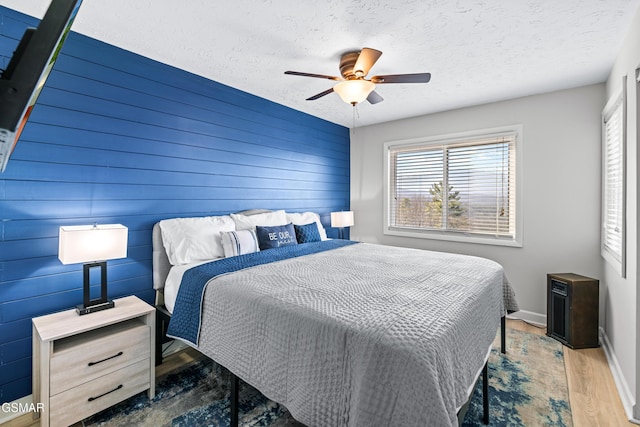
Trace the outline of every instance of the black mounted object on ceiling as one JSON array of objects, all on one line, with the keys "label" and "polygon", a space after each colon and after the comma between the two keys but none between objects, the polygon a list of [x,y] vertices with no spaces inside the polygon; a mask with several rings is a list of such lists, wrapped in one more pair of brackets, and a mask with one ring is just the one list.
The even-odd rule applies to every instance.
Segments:
[{"label": "black mounted object on ceiling", "polygon": [[292,71],[286,71],[284,74],[327,79],[339,82],[331,88],[306,99],[315,100],[336,91],[344,102],[355,105],[366,100],[371,104],[375,104],[384,100],[375,90],[377,84],[402,83],[428,83],[432,77],[430,73],[399,74],[389,75],[377,75],[365,80],[367,74],[382,54],[378,49],[364,48],[360,51],[348,52],[342,55],[339,67],[342,77]]},{"label": "black mounted object on ceiling", "polygon": [[0,80],[0,172],[4,172],[8,161],[41,91],[53,67],[83,0],[53,0],[37,28],[27,28],[15,51],[6,69],[1,71]]}]

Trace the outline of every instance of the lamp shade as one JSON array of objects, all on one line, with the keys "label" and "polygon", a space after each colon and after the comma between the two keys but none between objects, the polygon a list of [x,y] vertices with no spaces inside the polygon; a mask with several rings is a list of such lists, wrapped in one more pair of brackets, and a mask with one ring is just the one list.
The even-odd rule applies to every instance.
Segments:
[{"label": "lamp shade", "polygon": [[367,99],[368,95],[374,90],[376,85],[370,81],[357,79],[355,80],[348,80],[340,82],[333,87],[334,91],[339,95],[344,102],[354,105]]},{"label": "lamp shade", "polygon": [[58,257],[63,264],[69,264],[100,261],[104,261],[112,259],[125,258],[127,254],[128,228],[120,224],[105,224],[101,225],[63,226],[59,228],[59,250]]},{"label": "lamp shade", "polygon": [[338,228],[350,227],[354,225],[354,215],[352,211],[342,211],[338,212],[331,212],[331,227]]}]

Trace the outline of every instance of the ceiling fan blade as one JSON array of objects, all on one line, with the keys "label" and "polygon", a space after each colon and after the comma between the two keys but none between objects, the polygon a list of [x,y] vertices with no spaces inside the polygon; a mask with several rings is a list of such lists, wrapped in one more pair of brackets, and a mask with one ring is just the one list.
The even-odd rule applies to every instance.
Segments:
[{"label": "ceiling fan blade", "polygon": [[383,101],[384,99],[383,97],[379,95],[376,91],[373,91],[368,95],[367,100],[370,104],[375,104]]},{"label": "ceiling fan blade", "polygon": [[363,77],[367,75],[369,71],[373,66],[382,54],[382,52],[374,49],[368,48],[363,48],[360,53],[354,65],[353,70],[354,74],[358,77]]},{"label": "ceiling fan blade", "polygon": [[303,72],[289,71],[285,71],[284,74],[291,75],[303,76],[308,77],[322,78],[332,80],[337,80],[335,81],[343,80],[340,78],[335,76],[331,76],[318,74],[307,73]]},{"label": "ceiling fan blade", "polygon": [[416,73],[414,74],[407,74],[385,75],[373,76],[371,79],[372,82],[376,84],[393,83],[428,83],[431,78],[431,73]]},{"label": "ceiling fan blade", "polygon": [[307,101],[314,100],[334,92],[334,90],[335,89],[331,88],[327,90],[310,97],[306,99]]}]

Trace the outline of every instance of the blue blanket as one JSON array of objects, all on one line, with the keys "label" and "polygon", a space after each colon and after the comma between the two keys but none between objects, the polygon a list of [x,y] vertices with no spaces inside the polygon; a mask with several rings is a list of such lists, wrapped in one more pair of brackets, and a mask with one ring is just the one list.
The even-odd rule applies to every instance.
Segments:
[{"label": "blue blanket", "polygon": [[340,248],[358,242],[346,240],[327,240],[316,242],[286,246],[248,254],[226,258],[197,266],[186,271],[183,276],[176,300],[173,313],[168,328],[167,335],[174,338],[179,338],[197,346],[199,339],[202,303],[206,286],[211,279],[220,275],[264,264]]}]

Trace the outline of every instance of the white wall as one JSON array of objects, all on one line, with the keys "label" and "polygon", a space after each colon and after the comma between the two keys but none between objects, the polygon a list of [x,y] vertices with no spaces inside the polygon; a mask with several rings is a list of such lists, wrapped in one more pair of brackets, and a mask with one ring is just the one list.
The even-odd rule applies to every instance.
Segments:
[{"label": "white wall", "polygon": [[611,354],[615,363],[613,367],[621,397],[628,415],[640,421],[640,407],[637,403],[637,397],[640,392],[640,340],[638,336],[640,329],[640,317],[637,312],[640,305],[640,292],[638,292],[638,231],[638,164],[640,160],[640,154],[637,149],[639,120],[638,101],[636,97],[635,70],[640,64],[640,8],[636,14],[614,64],[606,85],[606,98],[610,97],[622,89],[622,76],[627,75],[627,159],[627,278],[623,279],[603,260],[603,283],[606,289],[604,330],[611,349]]},{"label": "white wall", "polygon": [[[502,264],[516,292],[521,309],[538,314],[544,323],[546,312],[546,273],[572,272],[600,279],[602,275],[600,253],[600,225],[601,113],[605,99],[605,85],[599,84],[550,93],[358,128],[352,130],[351,147],[351,206],[355,216],[355,225],[351,230],[351,238],[362,241],[484,256]],[[524,232],[522,248],[504,247],[383,235],[383,142],[503,126],[512,124],[523,124],[523,206]]]}]

